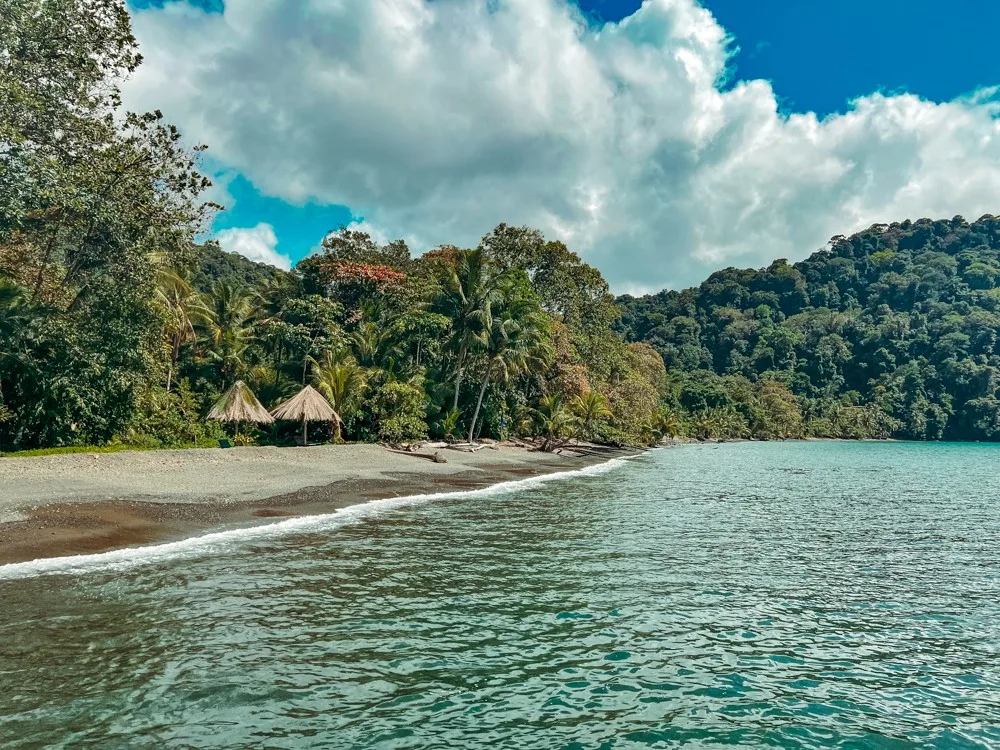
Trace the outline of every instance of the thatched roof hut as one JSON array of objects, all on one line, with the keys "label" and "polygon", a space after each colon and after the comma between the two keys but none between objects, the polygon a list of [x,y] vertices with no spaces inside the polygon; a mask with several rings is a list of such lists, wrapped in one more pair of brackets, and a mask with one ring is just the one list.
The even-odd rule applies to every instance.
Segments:
[{"label": "thatched roof hut", "polygon": [[312,387],[307,385],[296,396],[281,404],[272,411],[273,418],[292,421],[301,421],[303,425],[303,442],[308,443],[308,422],[313,421],[331,421],[342,422],[341,418],[322,395]]},{"label": "thatched roof hut", "polygon": [[240,422],[251,422],[261,424],[269,424],[274,422],[274,418],[260,403],[249,387],[242,380],[238,380],[216,403],[208,415],[208,419],[225,422],[235,422],[238,429]]}]

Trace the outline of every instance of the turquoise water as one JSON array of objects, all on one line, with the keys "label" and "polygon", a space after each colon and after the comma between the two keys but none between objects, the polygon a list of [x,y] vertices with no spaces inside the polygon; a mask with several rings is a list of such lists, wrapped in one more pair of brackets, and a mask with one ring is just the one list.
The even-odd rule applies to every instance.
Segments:
[{"label": "turquoise water", "polygon": [[0,569],[0,747],[634,748],[691,746],[892,748],[1000,746],[1000,446],[836,443],[690,445],[657,451],[587,475],[514,485],[494,492],[382,503],[329,518],[290,522],[262,532],[234,532],[162,549]]}]

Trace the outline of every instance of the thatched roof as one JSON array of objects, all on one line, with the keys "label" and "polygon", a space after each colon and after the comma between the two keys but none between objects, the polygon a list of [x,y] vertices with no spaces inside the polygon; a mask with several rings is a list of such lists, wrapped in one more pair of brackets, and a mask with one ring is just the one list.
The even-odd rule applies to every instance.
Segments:
[{"label": "thatched roof", "polygon": [[217,401],[208,415],[208,419],[226,422],[248,422],[264,424],[270,424],[275,420],[270,414],[260,403],[251,390],[243,381],[239,380]]},{"label": "thatched roof", "polygon": [[271,412],[276,419],[295,421],[341,421],[339,417],[326,399],[312,387],[307,384],[297,395],[281,404]]}]

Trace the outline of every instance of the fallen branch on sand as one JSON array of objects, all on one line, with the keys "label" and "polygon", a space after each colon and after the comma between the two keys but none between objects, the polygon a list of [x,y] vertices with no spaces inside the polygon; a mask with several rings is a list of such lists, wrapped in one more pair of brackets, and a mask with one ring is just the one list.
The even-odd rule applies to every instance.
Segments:
[{"label": "fallen branch on sand", "polygon": [[449,449],[473,453],[488,447],[487,445],[481,444],[471,445],[468,443],[461,443],[448,446]]},{"label": "fallen branch on sand", "polygon": [[438,452],[431,454],[427,453],[423,453],[407,450],[402,450],[387,448],[388,452],[393,453],[427,459],[437,463],[447,463],[447,460]]}]

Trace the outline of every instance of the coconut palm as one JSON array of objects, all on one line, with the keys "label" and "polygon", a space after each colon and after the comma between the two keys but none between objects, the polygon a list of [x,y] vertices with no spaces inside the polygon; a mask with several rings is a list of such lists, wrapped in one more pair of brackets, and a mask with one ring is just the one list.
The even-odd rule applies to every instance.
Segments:
[{"label": "coconut palm", "polygon": [[[315,366],[313,372],[313,381],[318,391],[330,401],[337,414],[342,418],[355,409],[363,397],[367,386],[367,380],[365,372],[351,357],[343,353],[328,352]],[[342,439],[341,428],[342,421],[334,420],[334,440],[339,443]]]},{"label": "coconut palm", "polygon": [[721,425],[717,414],[713,411],[703,411],[696,414],[692,420],[691,424],[695,437],[701,440],[711,439],[717,436]]},{"label": "coconut palm", "polygon": [[263,362],[246,368],[245,373],[246,381],[258,396],[263,403],[275,403],[287,398],[296,392],[301,386],[296,380],[283,372],[281,368],[267,362]]},{"label": "coconut palm", "polygon": [[655,413],[653,421],[653,431],[657,441],[665,439],[671,439],[682,433],[682,423],[680,417],[675,411],[668,409],[662,409]]},{"label": "coconut palm", "polygon": [[203,297],[203,304],[205,309],[204,328],[209,347],[209,356],[218,364],[223,389],[230,378],[236,377],[246,368],[245,355],[253,336],[255,304],[258,298],[252,291],[245,287],[236,286],[223,281],[213,285],[211,292]]},{"label": "coconut palm", "polygon": [[394,321],[390,319],[382,319],[377,322],[373,320],[367,320],[359,324],[358,328],[351,334],[348,340],[355,358],[360,365],[371,368],[372,367],[387,369],[387,364],[402,360],[393,328]]},{"label": "coconut palm", "polygon": [[181,269],[166,267],[162,267],[157,270],[156,298],[164,316],[164,334],[169,350],[166,390],[170,392],[181,349],[184,344],[196,340],[196,324],[207,319],[208,311],[199,295],[194,293],[189,281]]},{"label": "coconut palm", "polygon": [[575,398],[571,404],[571,409],[579,422],[580,432],[584,438],[590,440],[594,437],[596,425],[602,420],[612,415],[606,397],[598,392],[591,390]]},{"label": "coconut palm", "polygon": [[461,414],[461,411],[457,409],[451,409],[441,417],[437,425],[441,431],[442,435],[445,439],[455,439],[458,431]]},{"label": "coconut palm", "polygon": [[577,419],[567,406],[561,395],[553,395],[542,398],[537,409],[533,410],[541,432],[543,436],[542,451],[551,451],[564,445],[573,436],[578,424]]},{"label": "coconut palm", "polygon": [[455,262],[446,278],[434,308],[452,321],[452,332],[449,343],[454,359],[454,391],[452,409],[457,409],[462,383],[468,362],[469,353],[481,342],[484,331],[490,327],[491,305],[498,295],[500,284],[504,275],[489,262],[482,250],[458,250]]},{"label": "coconut palm", "polygon": [[549,338],[549,320],[540,307],[536,298],[512,283],[495,302],[491,303],[486,329],[479,339],[482,349],[482,380],[475,408],[469,426],[469,444],[473,442],[477,421],[487,387],[492,382],[496,380],[507,382],[515,376],[528,371],[542,369],[552,354]]}]

